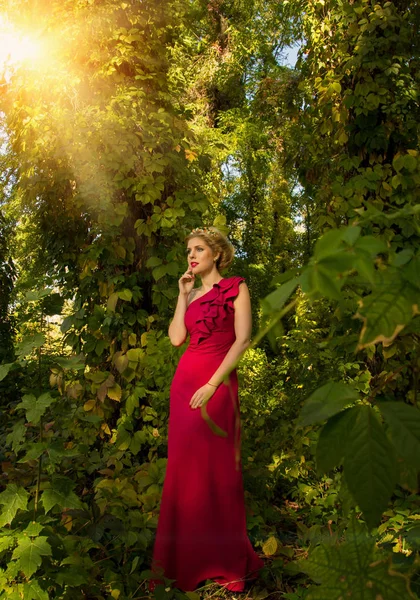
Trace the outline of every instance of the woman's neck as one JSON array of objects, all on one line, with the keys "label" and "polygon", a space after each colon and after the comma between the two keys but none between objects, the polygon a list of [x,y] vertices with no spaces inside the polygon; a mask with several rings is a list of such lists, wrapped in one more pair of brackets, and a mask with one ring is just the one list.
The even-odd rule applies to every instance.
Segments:
[{"label": "woman's neck", "polygon": [[202,275],[201,278],[201,284],[204,291],[205,292],[209,291],[212,288],[214,284],[218,283],[223,278],[219,272],[216,267],[210,272]]}]

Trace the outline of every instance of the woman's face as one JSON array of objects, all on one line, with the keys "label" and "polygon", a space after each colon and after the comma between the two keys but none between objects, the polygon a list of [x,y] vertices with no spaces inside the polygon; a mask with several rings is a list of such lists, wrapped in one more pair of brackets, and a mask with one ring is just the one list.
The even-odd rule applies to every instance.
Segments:
[{"label": "woman's face", "polygon": [[187,249],[188,265],[193,274],[202,274],[211,271],[215,265],[215,256],[212,250],[201,237],[193,237],[188,242]]}]

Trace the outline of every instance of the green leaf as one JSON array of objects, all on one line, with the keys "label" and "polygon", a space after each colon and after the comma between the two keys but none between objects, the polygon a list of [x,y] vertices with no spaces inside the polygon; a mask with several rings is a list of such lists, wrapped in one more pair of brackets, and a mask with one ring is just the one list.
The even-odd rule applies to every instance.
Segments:
[{"label": "green leaf", "polygon": [[119,384],[115,383],[113,386],[107,389],[107,396],[111,399],[116,401],[120,401],[121,399],[122,394],[122,390]]},{"label": "green leaf", "polygon": [[68,316],[63,320],[63,321],[60,327],[60,329],[62,333],[66,333],[72,326],[74,322],[74,316],[72,315]]},{"label": "green leaf", "polygon": [[262,549],[265,556],[270,556],[274,555],[277,551],[279,546],[278,541],[274,536],[270,536],[264,543],[262,546]]},{"label": "green leaf", "polygon": [[44,335],[40,333],[28,336],[23,339],[23,341],[16,345],[16,354],[21,357],[31,354],[33,350],[39,348],[44,344],[46,339]]},{"label": "green leaf", "polygon": [[42,290],[36,290],[27,292],[25,296],[27,301],[31,301],[32,302],[37,301],[49,295],[53,292],[53,288],[46,288]]},{"label": "green leaf", "polygon": [[15,484],[10,484],[0,495],[0,504],[4,506],[0,518],[0,527],[5,527],[3,526],[12,522],[18,510],[26,510],[29,498],[29,495],[24,488],[16,486]]},{"label": "green leaf", "polygon": [[58,506],[62,509],[79,509],[84,507],[77,495],[72,491],[75,483],[67,477],[57,476],[52,479],[51,488],[44,490],[41,497],[41,501],[47,514],[54,506]]},{"label": "green leaf", "polygon": [[403,162],[404,166],[408,171],[412,172],[416,171],[417,167],[417,161],[416,157],[409,154],[408,154],[403,157]]},{"label": "green leaf", "polygon": [[39,535],[44,528],[44,526],[37,522],[33,521],[32,521],[24,531],[23,534],[24,535],[31,537],[35,537],[39,536]]},{"label": "green leaf", "polygon": [[4,364],[0,365],[0,382],[7,376],[11,369],[14,364],[15,363],[7,363],[9,364]]},{"label": "green leaf", "polygon": [[401,271],[402,277],[408,282],[415,286],[419,291],[420,287],[420,254],[415,255],[405,267]]},{"label": "green leaf", "polygon": [[[347,533],[345,542],[341,544],[323,544],[315,547],[309,556],[308,560],[302,561],[302,570],[318,583],[325,584],[330,590],[333,585],[335,590],[344,591],[349,588],[355,593],[353,586],[357,583],[357,578],[362,579],[362,584],[365,588],[367,582],[363,581],[367,567],[372,560],[375,541],[360,524],[353,519]],[[326,595],[325,598],[337,597]]]},{"label": "green leaf", "polygon": [[115,358],[114,356],[114,363],[119,373],[123,373],[127,367],[129,361],[128,356],[124,354],[121,354]]},{"label": "green leaf", "polygon": [[127,301],[131,301],[132,299],[132,294],[131,290],[127,289],[123,289],[118,292],[118,297],[122,300]]},{"label": "green leaf", "polygon": [[378,407],[386,422],[391,431],[393,443],[399,455],[418,469],[420,471],[420,410],[416,407],[407,405],[403,402],[378,402]]},{"label": "green leaf", "polygon": [[369,528],[377,526],[393,492],[397,478],[396,458],[394,450],[381,424],[372,407],[364,405],[357,407],[358,413],[346,446],[344,462],[344,474],[349,490],[363,512],[367,524]]},{"label": "green leaf", "polygon": [[167,265],[161,265],[153,269],[152,274],[153,278],[157,281],[163,277],[167,272]]},{"label": "green leaf", "polygon": [[132,415],[135,409],[135,408],[139,407],[139,398],[134,394],[130,394],[127,399],[125,405],[127,413],[130,417]]},{"label": "green leaf", "polygon": [[50,597],[47,591],[42,590],[39,584],[35,579],[24,584],[24,596],[25,600],[49,600]]},{"label": "green leaf", "polygon": [[39,442],[35,443],[29,444],[29,448],[25,456],[17,462],[22,463],[37,459],[41,456],[48,446],[48,443],[44,442]]},{"label": "green leaf", "polygon": [[337,271],[329,268],[321,263],[313,264],[313,263],[304,269],[300,278],[301,285],[303,292],[309,295],[314,295],[318,294],[325,297],[337,300],[341,300],[341,287],[344,283],[344,279],[338,279]]},{"label": "green leaf", "polygon": [[394,168],[397,172],[401,171],[401,170],[404,166],[404,156],[402,155],[399,155],[395,156],[392,163]]},{"label": "green leaf", "polygon": [[65,370],[83,370],[85,367],[84,357],[81,355],[76,356],[66,357],[54,357],[54,362],[58,364],[58,365]]},{"label": "green leaf", "polygon": [[[332,229],[330,230],[317,240],[314,250],[314,257],[317,261],[325,257],[335,253],[342,247],[342,242],[344,238],[346,233],[346,229],[342,228],[343,229]],[[359,233],[361,229],[357,228]]]},{"label": "green leaf", "polygon": [[137,567],[140,558],[141,557],[137,556],[133,559],[132,565],[130,570],[130,574],[131,574],[136,571]]},{"label": "green leaf", "polygon": [[406,538],[410,545],[415,546],[413,547],[420,551],[420,525],[413,527],[406,533]]},{"label": "green leaf", "polygon": [[389,269],[384,273],[377,273],[377,282],[372,293],[361,300],[359,311],[355,316],[363,320],[363,326],[360,334],[358,350],[380,342],[390,344],[398,334],[409,322],[414,316],[416,303],[418,302],[418,291],[408,282],[401,278],[401,274],[395,269]]},{"label": "green leaf", "polygon": [[344,409],[348,405],[353,403],[358,399],[359,395],[357,391],[349,385],[341,382],[330,381],[326,384],[311,394],[304,403],[298,422],[300,426],[310,425],[327,419]]},{"label": "green leaf", "polygon": [[326,543],[316,546],[310,553],[308,559],[299,563],[303,571],[321,585],[310,587],[307,596],[308,600],[328,600],[343,598],[352,598],[359,600],[399,600],[407,597],[407,591],[409,587],[409,577],[391,568],[385,555],[379,554],[375,548],[375,539],[367,534],[365,530],[354,518],[346,533],[344,543]]},{"label": "green leaf", "polygon": [[132,348],[127,351],[126,355],[129,361],[132,362],[138,362],[140,361],[143,354],[142,350],[139,348]]},{"label": "green leaf", "polygon": [[329,419],[320,432],[317,444],[316,455],[317,468],[319,473],[327,473],[342,463],[349,438],[352,434],[352,429],[357,415],[358,407],[352,407],[336,414]]},{"label": "green leaf", "polygon": [[322,263],[319,263],[313,267],[313,282],[316,290],[324,297],[336,300],[341,300],[341,288],[344,283],[343,279],[339,280],[337,277],[337,272],[333,269],[329,268]]},{"label": "green leaf", "polygon": [[385,243],[380,239],[373,236],[367,235],[359,238],[354,245],[354,249],[361,250],[367,253],[372,257],[376,256],[377,254],[382,253],[387,251],[387,247]]},{"label": "green leaf", "polygon": [[152,256],[147,260],[146,265],[147,268],[151,268],[156,267],[162,264],[162,259],[156,256]]},{"label": "green leaf", "polygon": [[24,409],[26,413],[26,417],[27,421],[34,424],[38,424],[45,411],[58,399],[51,396],[49,392],[42,394],[37,400],[32,394],[28,395],[24,395],[21,402],[16,406],[16,409]]},{"label": "green leaf", "polygon": [[17,453],[22,445],[26,438],[26,432],[27,428],[26,428],[23,420],[19,420],[13,427],[12,432],[7,435],[6,439],[6,443],[11,446],[14,452]]},{"label": "green leaf", "polygon": [[174,261],[173,261],[171,262],[170,262],[166,265],[167,273],[172,276],[176,277],[179,274],[180,270],[180,265],[178,262]]},{"label": "green leaf", "polygon": [[46,536],[41,536],[33,539],[22,537],[19,540],[18,545],[15,549],[12,556],[13,559],[18,561],[17,566],[25,575],[29,579],[42,563],[42,556],[51,556],[52,552]]},{"label": "green leaf", "polygon": [[116,292],[113,292],[109,297],[107,303],[107,309],[111,312],[115,312],[116,307],[119,296],[120,295]]},{"label": "green leaf", "polygon": [[0,553],[10,548],[15,545],[15,536],[11,534],[12,533],[6,531],[6,533],[1,532],[0,537]]},{"label": "green leaf", "polygon": [[279,287],[273,292],[264,298],[262,305],[264,314],[276,312],[281,310],[288,299],[293,292],[296,288],[299,282],[299,278],[295,278],[290,280]]}]

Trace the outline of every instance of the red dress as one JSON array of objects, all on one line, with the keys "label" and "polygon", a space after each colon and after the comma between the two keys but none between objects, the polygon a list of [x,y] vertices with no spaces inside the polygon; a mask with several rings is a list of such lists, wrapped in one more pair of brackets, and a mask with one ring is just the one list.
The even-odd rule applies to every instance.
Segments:
[{"label": "red dress", "polygon": [[209,417],[228,434],[226,438],[216,435],[202,417],[200,409],[191,409],[189,403],[193,394],[211,378],[235,340],[233,302],[237,295],[243,278],[235,276],[216,283],[211,290],[189,305],[185,315],[185,323],[190,336],[189,346],[181,358],[171,386],[168,444],[168,460],[153,558],[153,571],[158,572],[161,568],[166,578],[175,579],[175,585],[185,591],[193,591],[201,581],[212,579],[234,591],[243,591],[244,579],[261,568],[263,564],[254,551],[247,536],[242,477],[237,453],[239,437],[238,402],[238,382],[235,370],[230,375],[230,384],[219,386],[207,405]]}]

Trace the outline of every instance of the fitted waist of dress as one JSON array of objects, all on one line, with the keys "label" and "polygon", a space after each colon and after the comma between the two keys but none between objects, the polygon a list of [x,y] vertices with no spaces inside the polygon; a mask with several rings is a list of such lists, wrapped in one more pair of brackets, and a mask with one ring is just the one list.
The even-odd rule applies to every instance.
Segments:
[{"label": "fitted waist of dress", "polygon": [[202,354],[212,354],[219,357],[224,357],[236,339],[233,335],[230,339],[226,339],[226,332],[221,331],[219,332],[212,332],[211,336],[205,339],[200,339],[200,335],[195,333],[191,335],[190,341],[186,352],[194,353],[198,352]]}]

